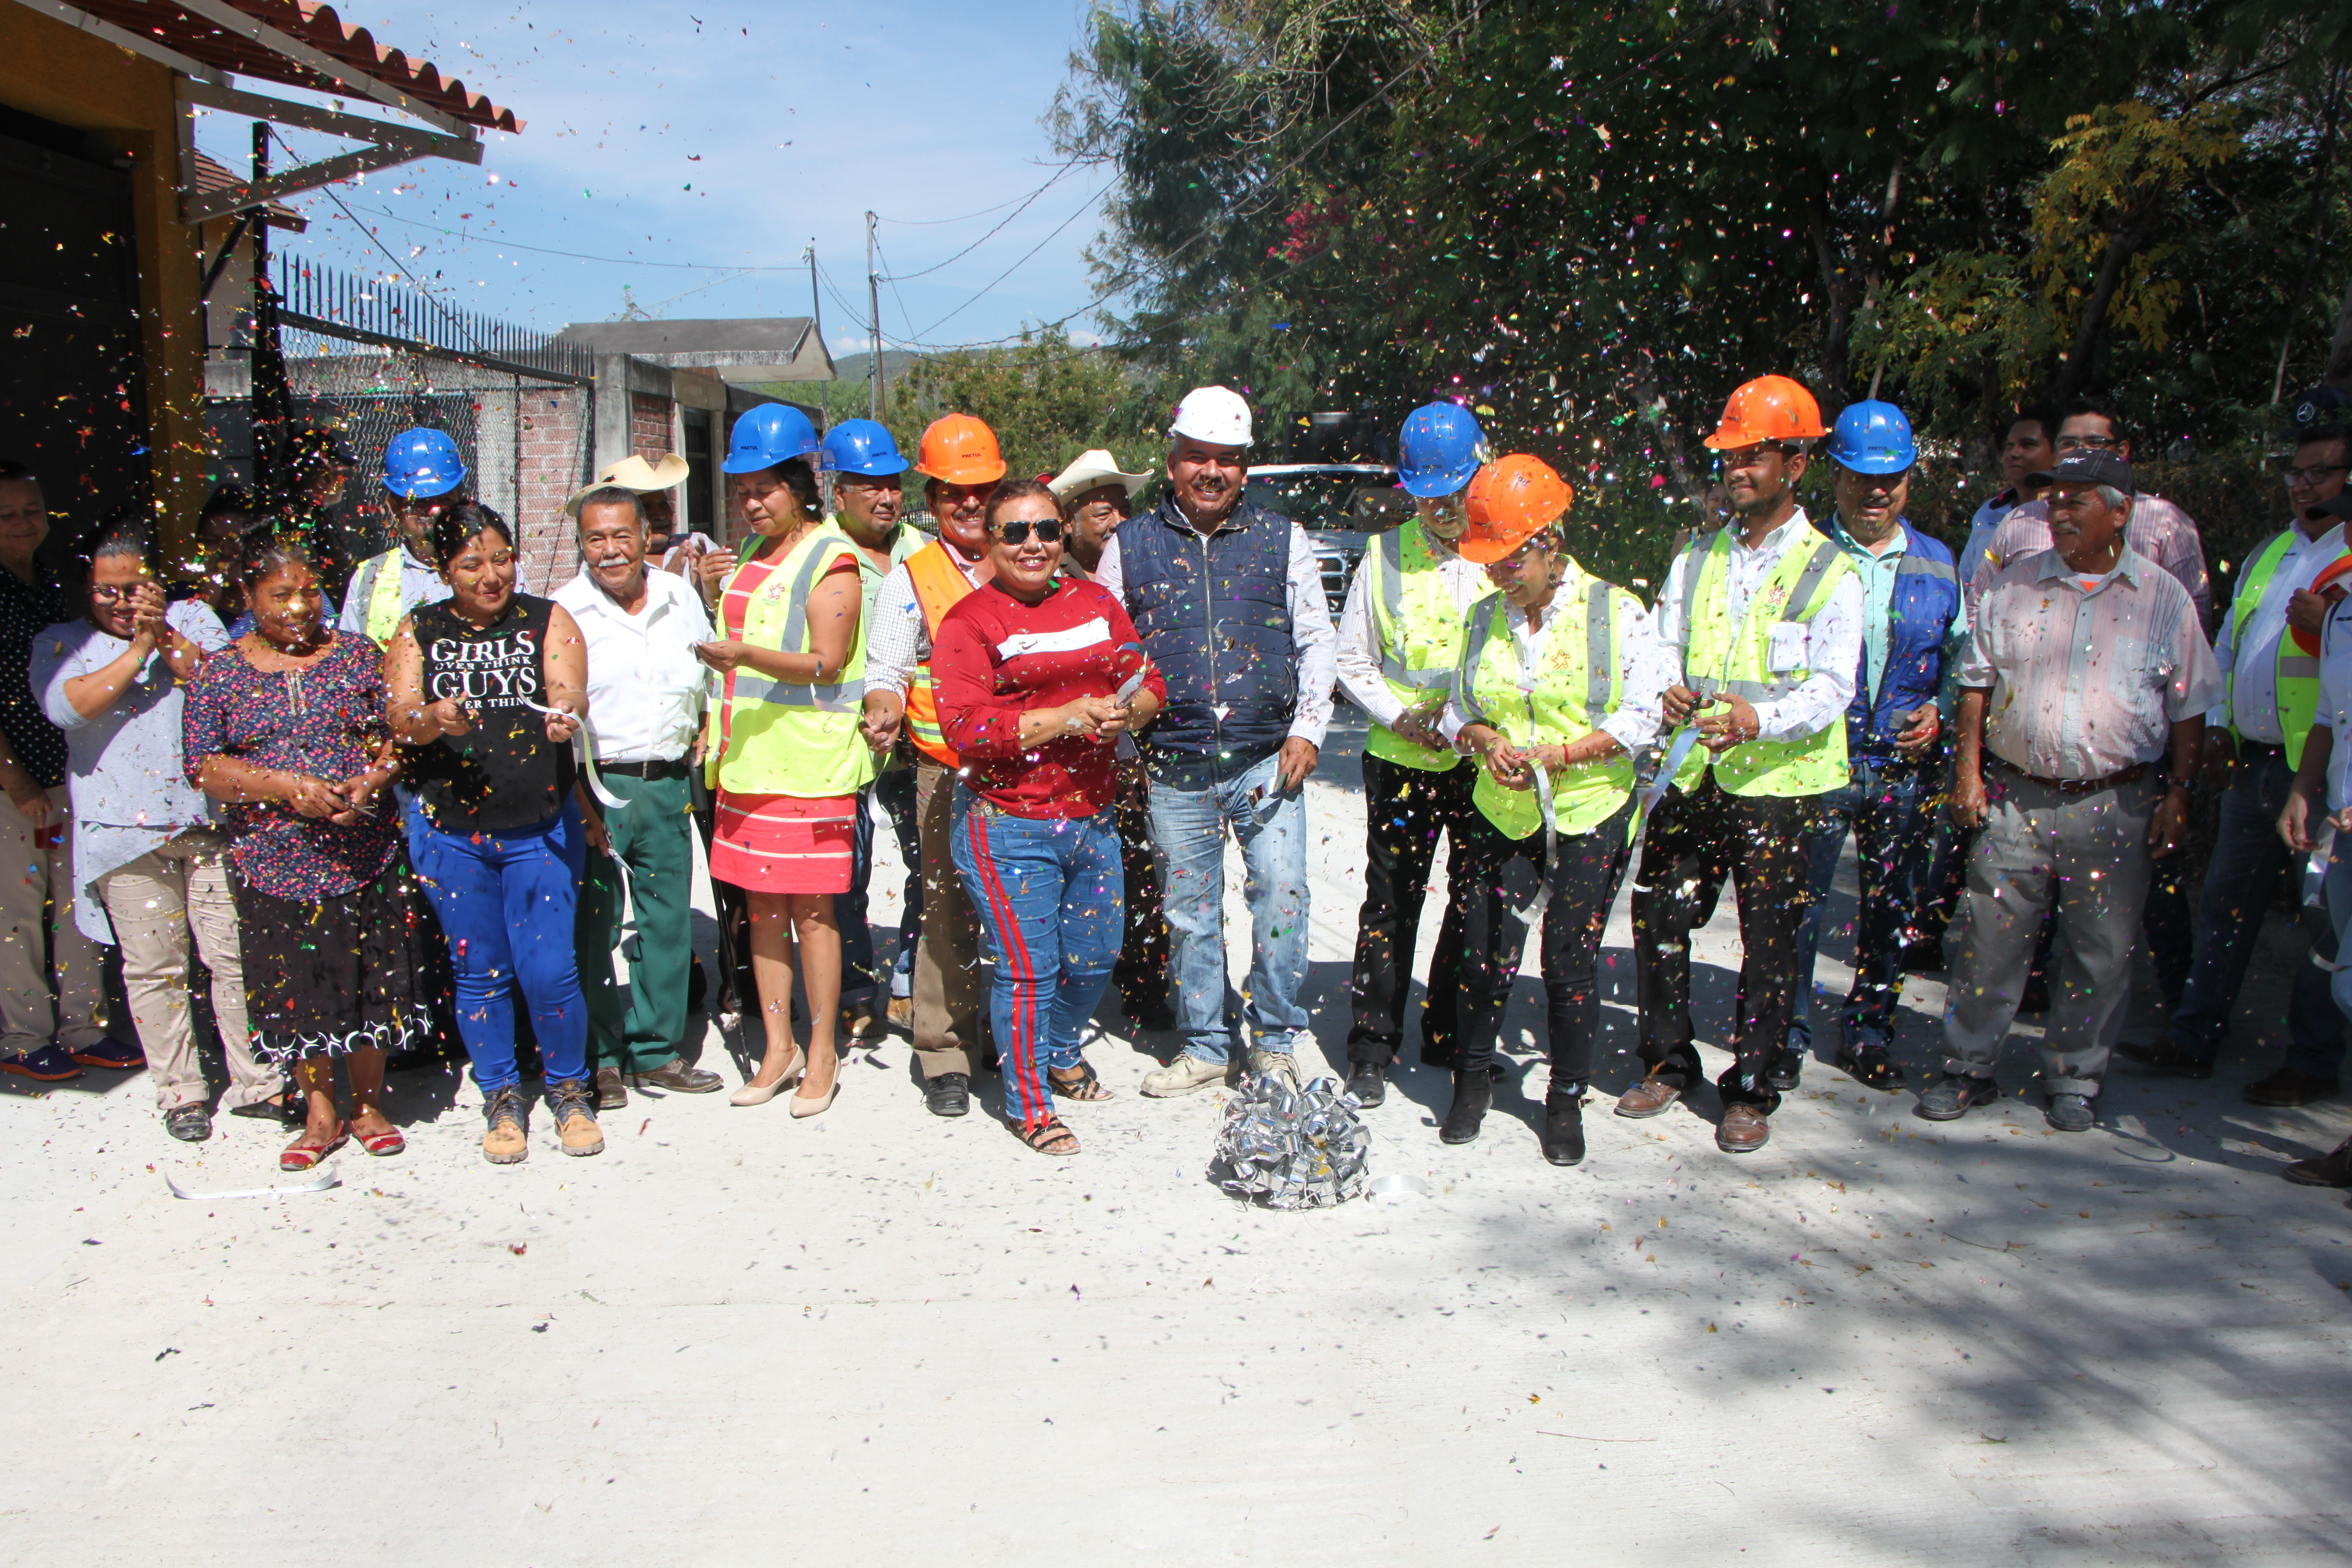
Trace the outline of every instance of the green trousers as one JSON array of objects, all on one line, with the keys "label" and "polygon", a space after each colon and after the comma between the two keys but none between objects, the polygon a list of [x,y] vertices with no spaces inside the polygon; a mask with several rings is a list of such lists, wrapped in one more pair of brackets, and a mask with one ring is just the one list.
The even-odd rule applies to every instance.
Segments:
[{"label": "green trousers", "polygon": [[[590,1019],[589,1062],[634,1073],[654,1069],[679,1056],[687,1027],[691,942],[692,832],[688,783],[684,777],[656,780],[606,774],[603,782],[612,794],[630,803],[625,809],[601,811],[614,853],[588,855],[577,907],[576,935],[579,973]],[[635,914],[635,931],[625,950],[629,971],[626,1005],[615,979],[612,954],[623,931],[625,865]]]}]

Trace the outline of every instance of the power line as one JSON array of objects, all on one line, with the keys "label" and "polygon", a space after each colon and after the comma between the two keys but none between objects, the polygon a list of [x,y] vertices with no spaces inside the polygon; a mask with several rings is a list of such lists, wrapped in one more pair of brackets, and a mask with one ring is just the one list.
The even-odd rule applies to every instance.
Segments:
[{"label": "power line", "polygon": [[903,226],[933,226],[950,225],[988,216],[1018,200],[1025,204],[1078,164],[1097,160],[1082,156],[1066,161],[1060,171],[1026,198],[1013,198],[992,207],[954,218],[929,220],[898,220],[877,215],[877,221]]},{"label": "power line", "polygon": [[[362,208],[394,222],[428,230],[467,243],[479,242],[501,247],[617,266],[713,271],[802,271],[802,263],[768,265],[675,263],[567,251],[517,242],[461,228],[452,229],[425,220],[377,208]],[[358,225],[359,220],[347,205],[343,210]]]},{"label": "power line", "polygon": [[[946,268],[987,242],[1008,226],[1076,165],[1075,162],[1066,164],[1054,175],[1020,201],[1011,213],[968,246],[945,260],[921,271],[905,275],[907,280],[921,278]],[[894,283],[901,279],[895,277],[890,279]]]},{"label": "power line", "polygon": [[1091,196],[1034,247],[1003,272],[962,303],[917,335],[925,338],[990,292],[1096,205],[1108,192],[1108,187]]}]

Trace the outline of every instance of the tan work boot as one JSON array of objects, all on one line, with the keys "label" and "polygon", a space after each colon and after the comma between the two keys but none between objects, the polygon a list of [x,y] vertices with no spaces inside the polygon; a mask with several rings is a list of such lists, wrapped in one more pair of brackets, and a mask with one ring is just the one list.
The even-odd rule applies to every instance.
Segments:
[{"label": "tan work boot", "polygon": [[510,1087],[488,1093],[484,1103],[486,1128],[483,1142],[483,1154],[489,1163],[502,1164],[520,1163],[527,1157],[528,1148],[525,1122],[525,1105],[518,1089]]},{"label": "tan work boot", "polygon": [[594,1155],[604,1152],[604,1139],[593,1113],[594,1095],[590,1079],[550,1079],[547,1083],[547,1102],[556,1121],[563,1152],[575,1157]]}]

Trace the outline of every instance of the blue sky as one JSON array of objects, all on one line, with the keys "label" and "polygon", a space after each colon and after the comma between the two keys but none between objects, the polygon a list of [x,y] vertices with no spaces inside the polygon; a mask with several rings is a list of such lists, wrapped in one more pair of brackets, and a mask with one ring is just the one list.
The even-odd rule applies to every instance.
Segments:
[{"label": "blue sky", "polygon": [[[401,263],[460,304],[542,330],[622,314],[625,285],[646,312],[669,318],[808,314],[811,284],[801,253],[813,237],[822,269],[839,291],[823,299],[824,334],[836,353],[859,349],[866,303],[864,212],[877,212],[885,268],[906,280],[882,286],[883,331],[890,339],[947,344],[992,340],[1070,313],[1094,298],[1081,253],[1097,233],[1106,170],[1073,168],[993,237],[955,258],[1060,169],[1043,125],[1084,19],[1081,0],[994,0],[985,5],[784,0],[564,0],[564,4],[472,9],[438,0],[350,0],[338,13],[513,110],[527,122],[520,135],[492,134],[479,168],[436,160],[407,164],[335,187],[357,224],[321,192],[295,199],[312,226],[279,244],[375,273],[392,265],[358,226],[364,223]],[[241,170],[249,151],[248,121],[214,114],[199,120],[199,145]],[[348,144],[290,131],[289,144],[314,156]]]}]

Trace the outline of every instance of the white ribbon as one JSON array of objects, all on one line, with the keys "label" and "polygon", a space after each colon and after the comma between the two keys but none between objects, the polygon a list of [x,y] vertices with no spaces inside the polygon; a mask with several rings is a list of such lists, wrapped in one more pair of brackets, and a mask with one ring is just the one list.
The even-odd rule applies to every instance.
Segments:
[{"label": "white ribbon", "polygon": [[519,698],[526,708],[544,715],[560,715],[574,721],[580,726],[575,742],[583,762],[585,773],[592,795],[609,810],[625,810],[631,803],[609,791],[604,784],[594,761],[596,746],[594,732],[585,714],[573,714],[567,710],[533,702],[527,698]]}]

